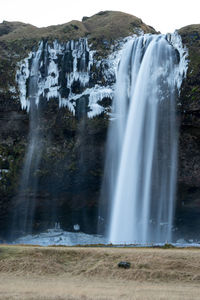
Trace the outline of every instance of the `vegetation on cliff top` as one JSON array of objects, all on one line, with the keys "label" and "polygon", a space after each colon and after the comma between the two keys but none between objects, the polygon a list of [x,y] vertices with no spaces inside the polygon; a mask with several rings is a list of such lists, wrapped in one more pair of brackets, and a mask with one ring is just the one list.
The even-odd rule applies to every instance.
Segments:
[{"label": "vegetation on cliff top", "polygon": [[51,26],[42,28],[38,28],[29,24],[25,24],[18,22],[4,22],[0,24],[0,41],[9,41],[29,39],[34,39],[38,40],[43,39],[57,39],[65,41],[71,39],[75,39],[81,37],[88,36],[100,38],[113,39],[124,37],[137,32],[138,29],[143,30],[145,33],[150,32],[155,33],[155,31],[152,27],[148,26],[142,22],[142,20],[136,17],[129,14],[124,13],[115,11],[103,11],[105,12],[100,12],[91,17],[84,17],[82,22],[74,20],[70,22],[60,25]]},{"label": "vegetation on cliff top", "polygon": [[100,49],[110,47],[110,42],[138,32],[142,30],[144,33],[155,32],[153,28],[148,26],[142,22],[142,20],[134,16],[125,13],[113,11],[103,11],[91,17],[84,17],[82,22],[73,20],[73,21],[60,25],[51,26],[42,28],[38,28],[32,25],[19,22],[11,22],[3,21],[0,25],[0,65],[1,69],[0,82],[0,87],[6,91],[8,90],[10,85],[15,85],[15,75],[17,62],[26,57],[31,50],[35,47],[37,47],[38,42],[43,39],[44,40],[52,41],[56,39],[61,42],[65,42],[72,39],[77,39],[81,37],[88,37],[93,43],[96,49]]}]

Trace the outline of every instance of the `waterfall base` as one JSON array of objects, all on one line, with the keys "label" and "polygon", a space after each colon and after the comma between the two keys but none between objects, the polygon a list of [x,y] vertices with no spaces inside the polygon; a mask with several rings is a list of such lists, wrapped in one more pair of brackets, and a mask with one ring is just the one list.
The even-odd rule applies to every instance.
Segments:
[{"label": "waterfall base", "polygon": [[182,238],[178,239],[176,242],[168,244],[164,243],[158,243],[138,244],[140,243],[134,244],[119,244],[113,245],[108,242],[106,238],[100,235],[93,235],[87,234],[80,232],[68,232],[61,229],[50,229],[46,231],[36,235],[27,235],[19,238],[12,242],[12,244],[17,245],[21,244],[26,245],[52,246],[55,245],[60,246],[58,245],[65,246],[74,246],[78,245],[82,246],[86,245],[90,245],[106,247],[172,247],[200,247],[200,240],[186,240]]}]

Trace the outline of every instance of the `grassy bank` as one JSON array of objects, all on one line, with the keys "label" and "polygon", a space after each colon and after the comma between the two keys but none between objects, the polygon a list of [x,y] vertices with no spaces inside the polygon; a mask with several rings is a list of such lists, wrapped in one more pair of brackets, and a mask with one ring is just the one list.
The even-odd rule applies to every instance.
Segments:
[{"label": "grassy bank", "polygon": [[[175,249],[111,248],[50,247],[4,246],[0,246],[0,299],[21,299],[53,300],[72,299],[151,299],[198,299],[200,291],[199,283],[200,281],[200,249]],[[130,269],[119,268],[117,264],[121,261],[127,261],[131,263]]]}]

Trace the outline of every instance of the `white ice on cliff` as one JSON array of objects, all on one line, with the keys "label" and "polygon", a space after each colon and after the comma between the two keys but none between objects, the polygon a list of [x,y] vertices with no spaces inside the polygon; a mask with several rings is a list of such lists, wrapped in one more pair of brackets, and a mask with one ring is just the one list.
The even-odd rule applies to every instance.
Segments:
[{"label": "white ice on cliff", "polygon": [[[65,44],[61,44],[56,41],[51,45],[40,42],[38,50],[29,54],[29,56],[19,63],[19,68],[17,72],[16,77],[20,93],[21,108],[29,111],[30,104],[27,92],[28,79],[31,75],[30,72],[31,62],[35,56],[40,57],[40,66],[38,72],[38,102],[41,97],[43,97],[48,101],[53,98],[59,99],[59,107],[67,107],[75,116],[76,101],[82,97],[86,97],[88,100],[88,110],[87,115],[89,119],[109,110],[101,105],[101,101],[105,98],[113,99],[113,94],[115,78],[120,56],[120,51],[114,51],[107,59],[97,60],[94,59],[94,55],[95,51],[90,49],[86,38],[82,38],[77,41],[69,41]],[[91,67],[95,65],[96,69],[101,68],[102,74],[102,78],[105,83],[104,85],[100,82],[94,82],[90,83],[92,75]],[[81,93],[75,93],[73,90],[73,85],[78,82],[80,86]],[[64,87],[61,83],[61,76],[64,76]],[[63,93],[61,92],[62,88],[66,88],[67,92]],[[67,55],[68,57],[68,61],[64,60]],[[63,61],[60,64],[59,60]]]},{"label": "white ice on cliff", "polygon": [[[88,100],[88,110],[87,114],[88,118],[92,118],[100,114],[109,110],[109,107],[105,107],[101,105],[101,101],[105,98],[113,99],[117,71],[122,52],[123,47],[133,36],[118,41],[111,48],[111,53],[107,58],[99,59],[95,59],[95,51],[90,49],[87,38],[81,38],[77,41],[71,40],[64,44],[55,41],[51,44],[40,42],[39,46],[37,51],[32,51],[29,56],[19,63],[19,68],[17,71],[16,78],[20,93],[21,108],[29,111],[30,104],[28,96],[28,82],[30,75],[31,64],[34,57],[40,57],[40,66],[38,72],[38,93],[37,102],[42,97],[48,101],[53,98],[58,100],[60,107],[66,107],[75,115],[77,100],[83,97]],[[179,91],[184,70],[187,68],[187,53],[186,49],[182,47],[181,39],[177,32],[172,35],[169,35],[168,40],[180,54],[182,68],[176,70],[181,74],[176,74],[176,78],[181,78],[177,81]],[[101,78],[99,81],[92,78],[96,70],[101,72]],[[79,91],[73,92],[73,85],[78,83],[80,87]],[[148,37],[148,33],[143,39]],[[61,92],[64,87],[65,92]],[[66,61],[66,55],[69,59]],[[92,69],[94,66],[94,72]]]},{"label": "white ice on cliff", "polygon": [[29,57],[24,59],[25,60],[18,65],[20,66],[19,70],[17,70],[16,78],[18,85],[20,93],[20,100],[22,109],[29,109],[29,105],[27,97],[26,84],[26,82],[29,77],[30,72],[29,71],[29,59],[33,58],[32,57],[32,51],[29,55]]}]

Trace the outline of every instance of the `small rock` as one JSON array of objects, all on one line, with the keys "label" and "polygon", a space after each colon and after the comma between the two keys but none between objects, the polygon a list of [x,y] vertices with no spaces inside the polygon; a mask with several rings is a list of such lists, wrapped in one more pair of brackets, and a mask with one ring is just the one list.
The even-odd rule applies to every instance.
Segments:
[{"label": "small rock", "polygon": [[73,227],[75,231],[79,231],[80,229],[80,225],[79,224],[75,224]]},{"label": "small rock", "polygon": [[118,263],[118,267],[126,269],[129,269],[131,265],[131,263],[130,262],[122,261]]},{"label": "small rock", "polygon": [[83,22],[89,19],[89,17],[85,16],[82,18],[82,22]]}]

